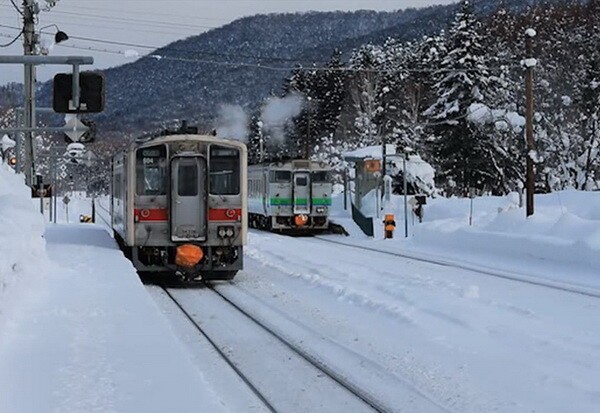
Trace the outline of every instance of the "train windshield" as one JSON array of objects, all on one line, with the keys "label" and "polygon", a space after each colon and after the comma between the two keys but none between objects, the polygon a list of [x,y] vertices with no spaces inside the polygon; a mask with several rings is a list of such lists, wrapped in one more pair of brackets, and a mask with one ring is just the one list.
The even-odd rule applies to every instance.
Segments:
[{"label": "train windshield", "polygon": [[238,149],[216,146],[211,146],[210,151],[210,193],[214,195],[238,195],[240,192],[240,154]]},{"label": "train windshield", "polygon": [[329,171],[316,171],[311,174],[313,183],[327,183],[331,182],[331,176]]},{"label": "train windshield", "polygon": [[270,174],[270,182],[277,183],[287,183],[291,182],[292,176],[292,175],[291,171],[271,171]]},{"label": "train windshield", "polygon": [[136,171],[137,175],[136,189],[137,195],[154,196],[166,195],[167,170],[166,163],[166,148],[163,144],[155,147],[145,148],[138,150],[136,155],[137,159]]}]

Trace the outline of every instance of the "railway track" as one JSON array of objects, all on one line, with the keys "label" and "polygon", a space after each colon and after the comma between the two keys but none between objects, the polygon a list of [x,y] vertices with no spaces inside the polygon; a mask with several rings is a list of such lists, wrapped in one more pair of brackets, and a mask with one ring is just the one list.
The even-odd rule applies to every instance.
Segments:
[{"label": "railway track", "polygon": [[[225,362],[270,412],[319,411],[328,412],[339,411],[391,413],[401,411],[415,411],[442,412],[448,410],[417,394],[407,397],[405,405],[390,404],[377,398],[374,394],[361,388],[333,367],[283,335],[212,286],[208,285],[200,290],[176,289],[161,287],[162,291],[190,323],[210,344]],[[233,338],[218,330],[225,330],[237,325]],[[244,343],[242,347],[237,343],[235,337]],[[255,356],[263,359],[258,362],[252,360]],[[395,388],[396,392],[403,393],[403,389]]]},{"label": "railway track", "polygon": [[[314,363],[304,355],[302,351],[207,284],[202,290],[180,290],[162,287],[163,291],[191,324],[210,344],[225,362],[270,412],[316,411],[391,412],[389,407],[379,405],[377,401],[372,400],[329,371],[323,366]],[[214,319],[216,313],[223,315],[222,324],[238,325],[242,319],[245,323],[244,328],[254,330],[253,334],[239,333],[246,345],[257,345],[256,351],[245,347],[243,353],[236,344],[224,339],[223,335],[210,326],[210,318]],[[206,315],[198,308],[190,308],[190,293],[201,292],[195,296],[195,302],[212,303],[220,302],[220,308],[211,316]],[[248,352],[259,355],[265,368],[260,368],[245,356]],[[280,382],[280,389],[270,388],[273,382]],[[237,313],[237,318],[225,314],[232,311]],[[283,387],[290,395],[284,397]],[[295,382],[294,375],[299,377],[297,385]],[[315,381],[307,386],[309,381]]]},{"label": "railway track", "polygon": [[[311,348],[306,349],[306,343],[311,341],[308,333],[302,341],[304,346],[284,335],[263,320],[249,311],[247,305],[241,305],[220,290],[227,291],[231,288],[236,288],[234,284],[221,284],[216,287],[209,285],[202,289],[190,290],[161,287],[163,292],[191,324],[210,344],[225,362],[265,406],[270,412],[319,411],[329,412],[333,411],[376,412],[383,413],[405,411],[447,412],[448,410],[395,378],[390,380],[391,376],[380,367],[376,374],[384,385],[375,392],[394,394],[385,400],[365,389],[349,374],[327,363]],[[221,330],[228,325],[242,328],[232,337],[228,337]],[[281,395],[287,392],[299,398],[294,405]],[[251,361],[257,355],[264,358],[261,367]],[[355,366],[369,364],[367,359],[357,358]],[[268,383],[278,382],[280,389],[274,388]],[[244,344],[242,349],[236,342],[240,338]],[[359,367],[354,376],[364,373]],[[255,352],[251,346],[257,346]]]},{"label": "railway track", "polygon": [[319,236],[313,238],[323,242],[339,245],[349,248],[369,251],[391,256],[399,257],[416,261],[475,272],[489,276],[542,287],[565,292],[596,298],[600,298],[600,291],[594,289],[560,282],[556,282],[549,280],[545,280],[532,276],[482,267],[466,263],[462,263],[442,258],[434,258],[415,254],[386,251],[370,247],[351,244]]}]

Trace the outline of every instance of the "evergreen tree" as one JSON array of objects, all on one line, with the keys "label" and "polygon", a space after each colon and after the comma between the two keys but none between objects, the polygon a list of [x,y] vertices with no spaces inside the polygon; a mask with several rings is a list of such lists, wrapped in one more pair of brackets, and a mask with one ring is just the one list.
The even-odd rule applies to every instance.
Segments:
[{"label": "evergreen tree", "polygon": [[447,45],[447,53],[444,57],[437,75],[439,80],[435,86],[437,101],[424,112],[430,123],[429,128],[434,160],[438,167],[438,178],[449,193],[465,193],[470,188],[486,189],[493,187],[495,179],[495,171],[488,158],[492,144],[477,127],[468,118],[473,104],[491,102],[497,86],[491,76],[488,66],[488,57],[482,45],[482,38],[479,32],[480,24],[476,19],[470,2],[464,1],[449,33]]}]

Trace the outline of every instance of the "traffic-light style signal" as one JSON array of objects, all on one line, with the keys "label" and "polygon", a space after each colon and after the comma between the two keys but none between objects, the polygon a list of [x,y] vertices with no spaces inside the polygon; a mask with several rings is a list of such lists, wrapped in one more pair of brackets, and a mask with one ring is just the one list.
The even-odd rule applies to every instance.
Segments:
[{"label": "traffic-light style signal", "polygon": [[82,72],[79,77],[80,93],[80,102],[79,107],[73,107],[72,103],[73,95],[73,75],[64,73],[55,75],[53,85],[54,89],[53,98],[53,108],[56,113],[70,113],[74,114],[81,113],[98,113],[104,111],[105,101],[105,82],[104,75],[100,73],[90,72]]},{"label": "traffic-light style signal", "polygon": [[8,161],[9,166],[14,167],[12,168],[16,167],[17,163],[17,158],[14,156],[13,156],[9,158]]}]

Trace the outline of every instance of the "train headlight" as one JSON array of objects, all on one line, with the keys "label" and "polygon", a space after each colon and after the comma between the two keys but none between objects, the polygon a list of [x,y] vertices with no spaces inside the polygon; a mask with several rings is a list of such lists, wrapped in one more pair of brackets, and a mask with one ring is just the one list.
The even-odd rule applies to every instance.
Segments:
[{"label": "train headlight", "polygon": [[228,227],[219,227],[218,230],[218,234],[220,238],[231,238],[235,235],[235,231],[233,227]]},{"label": "train headlight", "polygon": [[327,213],[328,209],[327,207],[323,206],[318,206],[320,207],[316,207],[316,213],[320,214],[324,214]]},{"label": "train headlight", "polygon": [[297,215],[294,217],[294,221],[297,227],[302,227],[308,224],[309,218],[307,215]]}]

